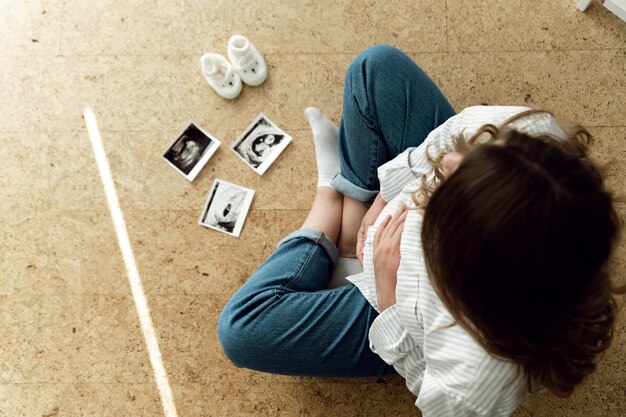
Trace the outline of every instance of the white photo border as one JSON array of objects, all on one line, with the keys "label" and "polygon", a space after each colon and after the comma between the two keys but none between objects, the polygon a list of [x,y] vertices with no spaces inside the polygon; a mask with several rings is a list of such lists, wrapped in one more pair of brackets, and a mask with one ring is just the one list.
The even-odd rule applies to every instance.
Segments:
[{"label": "white photo border", "polygon": [[[230,148],[237,156],[241,160],[249,167],[257,173],[262,176],[285,149],[289,143],[293,140],[292,136],[288,134],[275,123],[268,118],[264,113],[260,113],[236,139]],[[235,148],[247,137],[251,130],[262,118],[269,123],[274,128],[284,135],[284,139],[276,147],[265,161],[256,168],[252,166],[239,154]]]},{"label": "white photo border", "polygon": [[[162,154],[162,159],[176,171],[186,179],[191,182],[194,180],[220,146],[221,146],[222,142],[199,126],[195,121],[191,121],[176,137],[165,150]],[[192,125],[212,141],[200,159],[187,175],[169,160],[164,156],[174,145],[178,141],[185,131],[187,131]]]},{"label": "white photo border", "polygon": [[[236,237],[239,237],[248,214],[255,192],[256,191],[224,180],[216,178],[213,183],[210,189],[205,203],[199,219],[199,225]],[[208,224],[203,221],[208,211],[215,194],[216,188],[220,183],[229,185],[236,188],[246,191],[246,195],[242,204],[241,209],[232,233],[226,231]]]}]

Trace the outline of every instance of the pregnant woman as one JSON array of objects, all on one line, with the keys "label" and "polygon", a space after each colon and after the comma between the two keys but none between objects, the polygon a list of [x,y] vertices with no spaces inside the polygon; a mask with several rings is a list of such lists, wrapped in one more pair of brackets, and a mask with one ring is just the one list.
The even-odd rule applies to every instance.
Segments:
[{"label": "pregnant woman", "polygon": [[[471,106],[457,115],[433,82],[405,54],[389,46],[375,46],[360,54],[347,70],[341,124],[338,130],[317,108],[305,110],[313,131],[319,175],[317,194],[302,228],[283,239],[270,257],[228,302],[219,318],[218,335],[226,355],[237,366],[279,374],[339,377],[379,376],[396,372],[403,376],[424,416],[509,416],[529,393],[542,388],[565,397],[595,368],[595,357],[609,346],[617,308],[612,294],[625,290],[613,288],[606,268],[620,227],[611,196],[586,151],[591,135],[580,127],[564,130],[548,112],[519,107]],[[350,284],[328,289],[333,269],[352,255],[362,261],[363,271],[348,277]]]}]

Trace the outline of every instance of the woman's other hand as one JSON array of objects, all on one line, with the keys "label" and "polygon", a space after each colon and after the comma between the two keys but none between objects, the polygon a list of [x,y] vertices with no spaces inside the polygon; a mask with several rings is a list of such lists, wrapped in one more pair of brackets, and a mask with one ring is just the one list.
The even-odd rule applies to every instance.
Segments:
[{"label": "woman's other hand", "polygon": [[377,299],[380,312],[396,303],[397,272],[400,261],[400,246],[403,229],[408,210],[406,206],[402,206],[393,217],[389,215],[379,226],[374,238],[373,246],[374,268],[376,284]]},{"label": "woman's other hand", "polygon": [[362,220],[361,225],[358,232],[356,248],[356,256],[363,266],[363,250],[368,228],[374,224],[380,213],[383,210],[387,203],[384,200],[379,193]]}]

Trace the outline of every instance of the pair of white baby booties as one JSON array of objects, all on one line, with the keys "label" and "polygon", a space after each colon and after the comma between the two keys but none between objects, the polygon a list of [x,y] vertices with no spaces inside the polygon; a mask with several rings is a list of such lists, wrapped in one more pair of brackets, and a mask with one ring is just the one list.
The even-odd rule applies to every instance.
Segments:
[{"label": "pair of white baby booties", "polygon": [[263,58],[255,46],[245,37],[241,35],[233,35],[228,42],[227,52],[230,62],[222,55],[215,53],[206,53],[201,57],[200,62],[203,75],[211,87],[221,96],[227,99],[234,99],[239,95],[242,89],[242,83],[252,86],[257,86],[263,83],[267,77],[267,68]]}]

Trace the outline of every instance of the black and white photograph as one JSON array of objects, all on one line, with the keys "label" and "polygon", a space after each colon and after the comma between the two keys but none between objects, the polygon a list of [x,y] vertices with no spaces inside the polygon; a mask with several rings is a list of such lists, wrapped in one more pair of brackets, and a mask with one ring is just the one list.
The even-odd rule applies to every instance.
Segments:
[{"label": "black and white photograph", "polygon": [[236,237],[239,237],[254,195],[255,191],[247,188],[218,179],[216,179],[211,189],[206,203],[201,215],[199,223],[204,226]]},{"label": "black and white photograph", "polygon": [[236,140],[231,148],[237,155],[242,160],[258,174],[262,176],[291,141],[292,137],[279,128],[276,124],[271,121],[261,112],[255,119]]},{"label": "black and white photograph", "polygon": [[163,154],[163,158],[177,171],[190,181],[193,181],[220,145],[220,141],[200,128],[194,123],[190,123]]}]

